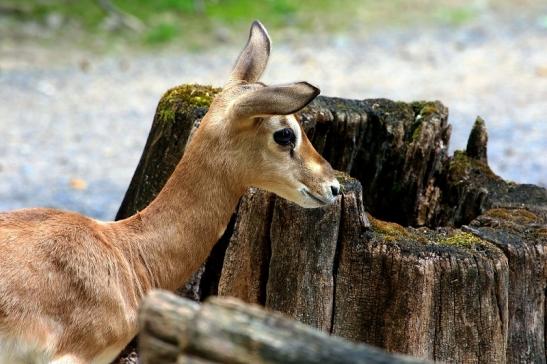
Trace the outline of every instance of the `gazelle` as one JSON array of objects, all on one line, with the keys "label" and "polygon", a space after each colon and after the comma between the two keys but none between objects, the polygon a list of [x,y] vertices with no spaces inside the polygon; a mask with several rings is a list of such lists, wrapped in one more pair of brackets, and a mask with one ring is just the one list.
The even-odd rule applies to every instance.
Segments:
[{"label": "gazelle", "polygon": [[329,164],[316,152],[292,114],[305,106],[318,95],[319,90],[305,82],[274,86],[266,86],[258,81],[266,66],[270,50],[270,40],[264,27],[258,22],[253,22],[248,42],[237,60],[228,82],[214,101],[186,149],[185,153],[166,185],[150,205],[130,218],[116,222],[101,222],[75,213],[43,208],[26,209],[0,214],[0,363],[110,363],[137,332],[137,310],[142,297],[152,288],[175,289],[183,284],[204,261],[226,226],[240,198],[249,186],[258,187],[275,193],[304,207],[318,207],[331,203],[339,192],[339,185]]}]

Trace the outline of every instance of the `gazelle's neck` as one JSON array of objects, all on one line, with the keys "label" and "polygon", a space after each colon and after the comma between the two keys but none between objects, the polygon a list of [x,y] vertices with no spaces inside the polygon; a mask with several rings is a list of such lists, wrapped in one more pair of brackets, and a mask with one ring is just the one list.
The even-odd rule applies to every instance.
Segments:
[{"label": "gazelle's neck", "polygon": [[188,147],[181,161],[162,190],[153,202],[141,212],[120,223],[133,239],[126,239],[125,250],[133,269],[137,270],[138,289],[141,294],[151,288],[161,288],[173,290],[180,287],[205,260],[225,229],[244,190],[241,186],[236,186],[220,155],[215,155],[217,147],[211,143],[194,140],[200,137],[197,132],[193,142]]}]

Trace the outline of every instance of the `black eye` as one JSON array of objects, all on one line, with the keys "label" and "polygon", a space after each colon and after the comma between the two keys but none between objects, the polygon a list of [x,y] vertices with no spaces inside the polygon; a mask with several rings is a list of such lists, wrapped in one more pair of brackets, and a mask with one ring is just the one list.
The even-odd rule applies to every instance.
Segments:
[{"label": "black eye", "polygon": [[273,134],[274,141],[279,144],[283,146],[286,146],[291,145],[294,147],[296,139],[295,135],[292,129],[290,128],[286,128],[281,130],[277,131]]}]

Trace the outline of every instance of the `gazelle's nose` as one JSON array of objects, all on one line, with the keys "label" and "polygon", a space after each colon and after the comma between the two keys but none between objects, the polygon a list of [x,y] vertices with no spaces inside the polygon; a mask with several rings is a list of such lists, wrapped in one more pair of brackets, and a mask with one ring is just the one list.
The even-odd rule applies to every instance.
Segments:
[{"label": "gazelle's nose", "polygon": [[329,185],[331,194],[333,198],[339,195],[340,193],[340,184],[338,180],[337,179],[333,179]]}]

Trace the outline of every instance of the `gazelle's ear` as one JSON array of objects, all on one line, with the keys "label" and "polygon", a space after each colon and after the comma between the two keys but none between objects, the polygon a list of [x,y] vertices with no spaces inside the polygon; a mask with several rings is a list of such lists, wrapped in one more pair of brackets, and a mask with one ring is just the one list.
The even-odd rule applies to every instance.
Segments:
[{"label": "gazelle's ear", "polygon": [[231,115],[235,120],[246,119],[253,117],[276,115],[285,115],[294,113],[307,105],[320,93],[319,89],[306,82],[291,83],[293,84],[267,86],[244,94],[233,101],[231,107]]},{"label": "gazelle's ear", "polygon": [[250,82],[254,82],[258,80],[266,68],[270,52],[270,39],[264,26],[258,21],[254,21],[251,27],[248,41],[245,47],[239,56],[232,71],[230,78],[232,80],[240,80]]}]

